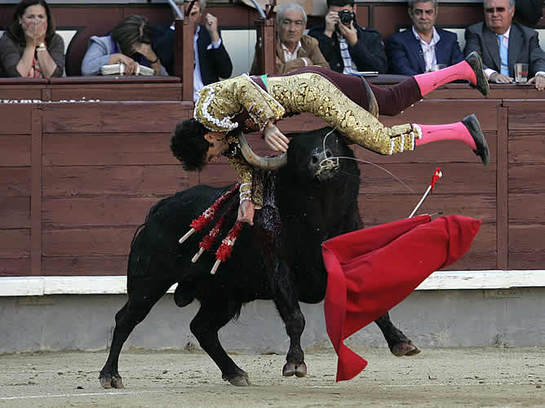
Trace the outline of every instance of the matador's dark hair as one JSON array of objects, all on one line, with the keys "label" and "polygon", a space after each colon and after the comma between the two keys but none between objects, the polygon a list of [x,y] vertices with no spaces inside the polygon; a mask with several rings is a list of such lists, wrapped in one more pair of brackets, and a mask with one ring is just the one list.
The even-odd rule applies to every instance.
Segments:
[{"label": "matador's dark hair", "polygon": [[185,170],[190,171],[200,170],[205,166],[206,155],[208,150],[211,145],[203,136],[209,132],[202,124],[193,118],[178,123],[172,135],[170,147],[173,154],[182,164]]}]

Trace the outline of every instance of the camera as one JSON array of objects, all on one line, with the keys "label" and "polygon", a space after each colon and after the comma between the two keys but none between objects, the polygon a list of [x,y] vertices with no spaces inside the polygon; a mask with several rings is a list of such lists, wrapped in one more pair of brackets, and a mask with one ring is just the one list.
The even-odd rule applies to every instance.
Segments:
[{"label": "camera", "polygon": [[355,13],[349,10],[342,10],[338,12],[339,19],[341,23],[347,26],[350,26],[351,22],[354,21],[355,17]]}]

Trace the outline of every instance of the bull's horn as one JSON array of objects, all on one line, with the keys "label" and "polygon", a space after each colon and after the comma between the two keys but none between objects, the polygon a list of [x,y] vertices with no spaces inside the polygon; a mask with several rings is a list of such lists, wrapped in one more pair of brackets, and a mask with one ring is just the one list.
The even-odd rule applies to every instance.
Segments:
[{"label": "bull's horn", "polygon": [[273,157],[262,157],[258,155],[252,150],[247,141],[244,135],[240,132],[238,136],[242,154],[245,160],[252,166],[266,170],[275,170],[281,168],[287,164],[287,155],[286,153]]},{"label": "bull's horn", "polygon": [[363,83],[368,101],[368,111],[376,118],[378,118],[379,114],[379,109],[377,101],[375,96],[372,90],[367,81],[364,77],[360,77]]}]

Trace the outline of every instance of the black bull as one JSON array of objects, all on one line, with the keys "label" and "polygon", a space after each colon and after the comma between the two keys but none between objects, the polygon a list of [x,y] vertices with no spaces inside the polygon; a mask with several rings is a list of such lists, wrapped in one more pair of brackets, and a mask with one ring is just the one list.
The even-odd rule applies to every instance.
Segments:
[{"label": "black bull", "polygon": [[[215,260],[214,251],[205,253],[194,265],[191,260],[204,233],[195,234],[180,246],[178,239],[188,228],[192,220],[198,216],[230,187],[214,188],[206,186],[197,186],[162,200],[151,209],[144,224],[133,240],[129,257],[127,276],[128,301],[115,316],[116,324],[109,355],[99,377],[102,385],[107,388],[123,386],[118,370],[118,359],[123,344],[136,325],[144,319],[152,307],[174,283],[179,282],[174,298],[180,307],[194,299],[201,301],[199,310],[189,327],[203,348],[220,368],[223,378],[236,385],[249,385],[248,376],[226,353],[218,339],[218,330],[238,315],[243,304],[258,299],[273,299],[291,341],[282,375],[305,376],[306,370],[300,339],[305,323],[298,301],[316,303],[324,299],[327,277],[321,254],[321,243],[329,238],[361,227],[357,201],[360,174],[356,161],[347,159],[326,161],[335,157],[355,157],[340,135],[327,128],[298,135],[291,140],[288,155],[288,165],[268,178],[276,184],[274,200],[277,209],[265,207],[257,213],[255,227],[244,226],[234,247],[231,258],[221,265],[215,276],[208,273]],[[415,354],[419,351],[405,335],[391,323],[390,317],[386,314],[376,321],[382,331],[392,352],[397,356]],[[227,218],[234,222],[238,198],[235,194],[233,209],[225,210]]]}]

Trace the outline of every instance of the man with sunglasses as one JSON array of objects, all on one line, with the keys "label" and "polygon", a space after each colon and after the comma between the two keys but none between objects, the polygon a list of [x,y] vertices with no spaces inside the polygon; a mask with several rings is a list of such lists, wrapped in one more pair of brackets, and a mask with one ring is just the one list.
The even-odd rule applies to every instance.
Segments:
[{"label": "man with sunglasses", "polygon": [[501,83],[512,83],[514,76],[514,67],[516,63],[524,63],[528,64],[529,83],[534,83],[537,90],[545,90],[545,52],[540,48],[537,31],[512,21],[515,10],[515,0],[484,0],[484,17],[486,21],[469,26],[465,31],[466,45],[463,52],[467,55],[473,51],[477,51],[481,55],[485,68],[485,74],[490,82]]},{"label": "man with sunglasses", "polygon": [[435,27],[438,11],[437,0],[408,0],[408,13],[413,23],[412,27],[404,31],[392,35],[388,41],[386,51],[390,63],[389,72],[394,74],[409,75],[416,75],[435,70],[441,65],[448,66],[453,65],[463,60],[463,55],[459,47],[456,34]]}]

